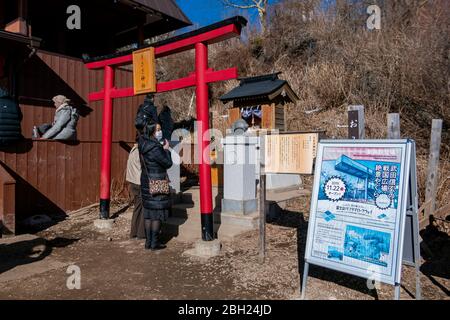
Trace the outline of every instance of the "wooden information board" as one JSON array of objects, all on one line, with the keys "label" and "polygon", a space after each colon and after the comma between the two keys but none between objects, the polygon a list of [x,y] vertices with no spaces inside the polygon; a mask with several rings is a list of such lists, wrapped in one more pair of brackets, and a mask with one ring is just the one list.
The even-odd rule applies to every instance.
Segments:
[{"label": "wooden information board", "polygon": [[155,49],[152,47],[148,48],[142,49],[133,52],[133,68],[134,94],[136,95],[154,92],[156,92],[156,83],[155,60]]},{"label": "wooden information board", "polygon": [[265,172],[270,173],[283,173],[306,174],[313,174],[313,163],[316,156],[319,137],[319,133],[288,133],[290,134],[266,135],[265,138]]}]

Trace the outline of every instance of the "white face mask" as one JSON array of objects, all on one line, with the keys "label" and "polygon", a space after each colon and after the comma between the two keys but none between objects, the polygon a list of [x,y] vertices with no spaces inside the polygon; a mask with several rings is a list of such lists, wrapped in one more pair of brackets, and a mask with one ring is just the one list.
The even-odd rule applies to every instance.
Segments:
[{"label": "white face mask", "polygon": [[161,130],[160,131],[156,131],[155,136],[155,137],[158,141],[162,140],[163,136],[163,134]]}]

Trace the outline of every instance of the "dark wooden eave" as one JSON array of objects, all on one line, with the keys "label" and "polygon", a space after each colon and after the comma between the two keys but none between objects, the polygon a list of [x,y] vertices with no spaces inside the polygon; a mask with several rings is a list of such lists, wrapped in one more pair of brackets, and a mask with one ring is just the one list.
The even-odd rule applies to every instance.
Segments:
[{"label": "dark wooden eave", "polygon": [[[82,54],[99,55],[114,51],[118,48],[137,43],[146,38],[150,38],[174,31],[192,24],[173,0],[29,0],[27,22],[32,28],[33,35],[42,38],[41,48],[48,51],[55,52],[77,57],[81,57]],[[79,5],[81,12],[81,29],[70,30],[65,26],[69,16],[66,12],[68,5]]]},{"label": "dark wooden eave", "polygon": [[25,45],[29,45],[31,47],[35,47],[35,48],[39,47],[41,40],[41,39],[35,37],[31,37],[25,36],[21,34],[0,30],[0,41],[6,41],[13,44]]},{"label": "dark wooden eave", "polygon": [[188,17],[184,13],[177,5],[173,0],[163,0],[165,1],[157,0],[122,0],[123,2],[128,3],[132,5],[140,5],[144,11],[148,10],[150,8],[159,12],[167,16],[171,17],[180,21],[188,25],[192,25],[192,23]]},{"label": "dark wooden eave", "polygon": [[272,103],[272,102],[284,104],[286,103],[295,102],[299,99],[286,80],[279,79],[278,76],[280,72],[272,74],[264,75],[254,77],[240,78],[240,85],[219,98],[224,103],[231,101],[233,101],[235,106],[258,104]]},{"label": "dark wooden eave", "polygon": [[176,36],[160,41],[145,45],[140,46],[129,50],[117,53],[107,55],[103,55],[94,57],[83,57],[85,63],[88,63],[102,60],[109,59],[130,54],[134,51],[144,48],[151,47],[156,47],[179,41],[190,38],[203,33],[220,28],[221,27],[233,24],[240,30],[247,24],[247,20],[241,16],[235,16],[201,28]]},{"label": "dark wooden eave", "polygon": [[138,27],[142,28],[143,35],[148,38],[192,25],[192,23],[189,19],[178,6],[174,0],[117,0],[121,3],[130,7],[137,11],[140,11],[146,14],[145,21],[139,22],[139,27],[137,24],[130,28],[121,31],[116,35],[124,35],[137,32]]}]

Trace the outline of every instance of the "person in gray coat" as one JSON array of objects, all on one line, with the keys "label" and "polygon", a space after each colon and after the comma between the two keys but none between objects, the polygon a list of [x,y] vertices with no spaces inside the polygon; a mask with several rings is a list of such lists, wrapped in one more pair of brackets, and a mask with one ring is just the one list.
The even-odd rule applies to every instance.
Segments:
[{"label": "person in gray coat", "polygon": [[42,135],[42,139],[69,140],[76,140],[76,127],[79,116],[77,110],[69,104],[71,101],[62,95],[57,95],[52,99],[55,105],[56,109],[54,120],[50,128]]}]

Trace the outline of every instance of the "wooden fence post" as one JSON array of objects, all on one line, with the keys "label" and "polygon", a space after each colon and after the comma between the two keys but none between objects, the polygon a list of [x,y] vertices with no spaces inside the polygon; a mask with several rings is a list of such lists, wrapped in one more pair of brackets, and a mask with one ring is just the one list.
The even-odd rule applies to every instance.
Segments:
[{"label": "wooden fence post", "polygon": [[259,262],[264,264],[266,253],[266,204],[266,181],[265,164],[267,159],[265,159],[265,135],[260,135],[260,145],[259,149],[260,155],[260,160],[258,165],[260,166],[259,196]]},{"label": "wooden fence post", "polygon": [[425,215],[428,219],[431,214],[433,214],[436,208],[436,196],[438,181],[438,174],[440,153],[441,135],[443,119],[433,119],[432,122],[431,138],[430,143],[430,152],[427,170],[427,178],[426,187],[425,202],[430,201],[429,207],[425,210]]},{"label": "wooden fence post", "polygon": [[388,131],[388,136],[387,134],[388,139],[400,139],[400,118],[399,113],[389,113],[387,117]]},{"label": "wooden fence post", "polygon": [[348,108],[348,139],[365,139],[365,130],[364,109],[364,105],[349,105]]}]

